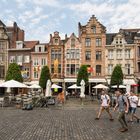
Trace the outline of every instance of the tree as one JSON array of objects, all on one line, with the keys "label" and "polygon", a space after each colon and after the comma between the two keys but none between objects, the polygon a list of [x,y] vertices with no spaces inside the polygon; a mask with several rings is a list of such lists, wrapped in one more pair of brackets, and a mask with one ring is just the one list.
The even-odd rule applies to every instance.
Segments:
[{"label": "tree", "polygon": [[9,80],[13,80],[11,79],[21,82],[23,82],[23,79],[21,73],[20,67],[15,63],[11,63],[8,68],[8,71],[7,71],[5,80],[8,81]]},{"label": "tree", "polygon": [[117,85],[117,88],[119,88],[119,85],[123,84],[123,74],[122,70],[121,65],[116,65],[112,73],[111,78],[111,83],[110,81],[111,85]]},{"label": "tree", "polygon": [[52,80],[51,79],[50,71],[48,66],[44,66],[41,71],[41,73],[39,81],[39,85],[44,89],[46,89],[46,84],[48,79]]},{"label": "tree", "polygon": [[82,79],[85,81],[85,86],[89,86],[88,85],[89,78],[88,80],[89,76],[89,75],[87,71],[87,66],[86,65],[82,65],[79,70],[77,78],[77,85],[80,86],[80,83]]}]

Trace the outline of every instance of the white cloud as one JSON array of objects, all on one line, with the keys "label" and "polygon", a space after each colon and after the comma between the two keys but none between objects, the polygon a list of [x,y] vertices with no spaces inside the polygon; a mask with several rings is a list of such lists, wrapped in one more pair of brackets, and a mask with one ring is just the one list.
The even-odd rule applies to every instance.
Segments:
[{"label": "white cloud", "polygon": [[128,2],[124,3],[117,4],[111,0],[109,0],[105,2],[99,3],[95,3],[96,0],[92,0],[94,1],[86,1],[82,3],[74,4],[70,4],[68,7],[73,11],[74,11],[76,16],[81,18],[82,19],[88,16],[90,16],[94,14],[101,23],[102,20],[102,24],[106,26],[108,31],[111,32],[118,32],[119,28],[136,28],[140,27],[140,20],[139,16],[140,10],[140,1],[134,0],[129,0]]},{"label": "white cloud", "polygon": [[58,1],[56,0],[33,0],[32,2],[37,5],[39,5],[43,6],[47,5],[51,7],[59,7],[60,6]]}]

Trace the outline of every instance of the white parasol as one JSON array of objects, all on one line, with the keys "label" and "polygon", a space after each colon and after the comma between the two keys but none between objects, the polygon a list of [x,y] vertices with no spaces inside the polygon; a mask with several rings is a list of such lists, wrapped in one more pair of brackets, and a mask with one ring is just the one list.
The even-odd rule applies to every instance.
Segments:
[{"label": "white parasol", "polygon": [[78,86],[75,84],[72,85],[67,88],[70,89],[81,89],[81,86]]},{"label": "white parasol", "polygon": [[51,82],[52,81],[48,80],[47,79],[46,88],[45,96],[48,97],[52,96],[51,89]]},{"label": "white parasol", "polygon": [[14,88],[28,88],[28,86],[24,84],[14,80],[10,80],[8,81],[7,81],[1,84],[0,87]]},{"label": "white parasol", "polygon": [[83,80],[82,79],[80,84],[81,86],[81,91],[80,96],[81,98],[85,98],[85,93],[84,95],[85,91],[85,81]]},{"label": "white parasol", "polygon": [[95,86],[92,88],[101,89],[106,89],[110,88],[102,84],[99,84]]}]

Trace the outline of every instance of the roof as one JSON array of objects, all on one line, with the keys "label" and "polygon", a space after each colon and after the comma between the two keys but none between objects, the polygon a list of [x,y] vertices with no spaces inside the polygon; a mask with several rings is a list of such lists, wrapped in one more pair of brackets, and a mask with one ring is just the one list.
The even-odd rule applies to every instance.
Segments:
[{"label": "roof", "polygon": [[115,37],[117,33],[107,33],[106,36],[106,45],[111,45],[112,42],[114,37]]},{"label": "roof", "polygon": [[134,37],[136,36],[140,36],[140,34],[138,33],[140,30],[139,28],[135,28],[137,29],[120,29],[120,31],[118,32],[120,32],[124,35],[125,39],[128,44],[133,44],[134,42]]},{"label": "roof", "polygon": [[39,44],[39,41],[24,41],[25,47],[26,48],[32,48],[36,45]]}]

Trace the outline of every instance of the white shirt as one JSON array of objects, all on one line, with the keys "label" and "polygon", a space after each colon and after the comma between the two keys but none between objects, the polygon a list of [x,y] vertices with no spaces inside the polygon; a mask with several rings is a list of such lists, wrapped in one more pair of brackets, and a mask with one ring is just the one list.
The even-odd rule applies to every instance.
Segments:
[{"label": "white shirt", "polygon": [[108,101],[110,98],[106,93],[105,95],[101,95],[101,98],[102,102],[101,106],[105,107],[108,106]]},{"label": "white shirt", "polygon": [[135,96],[131,96],[129,97],[130,105],[131,107],[136,108],[137,107],[138,97],[134,95]]}]

